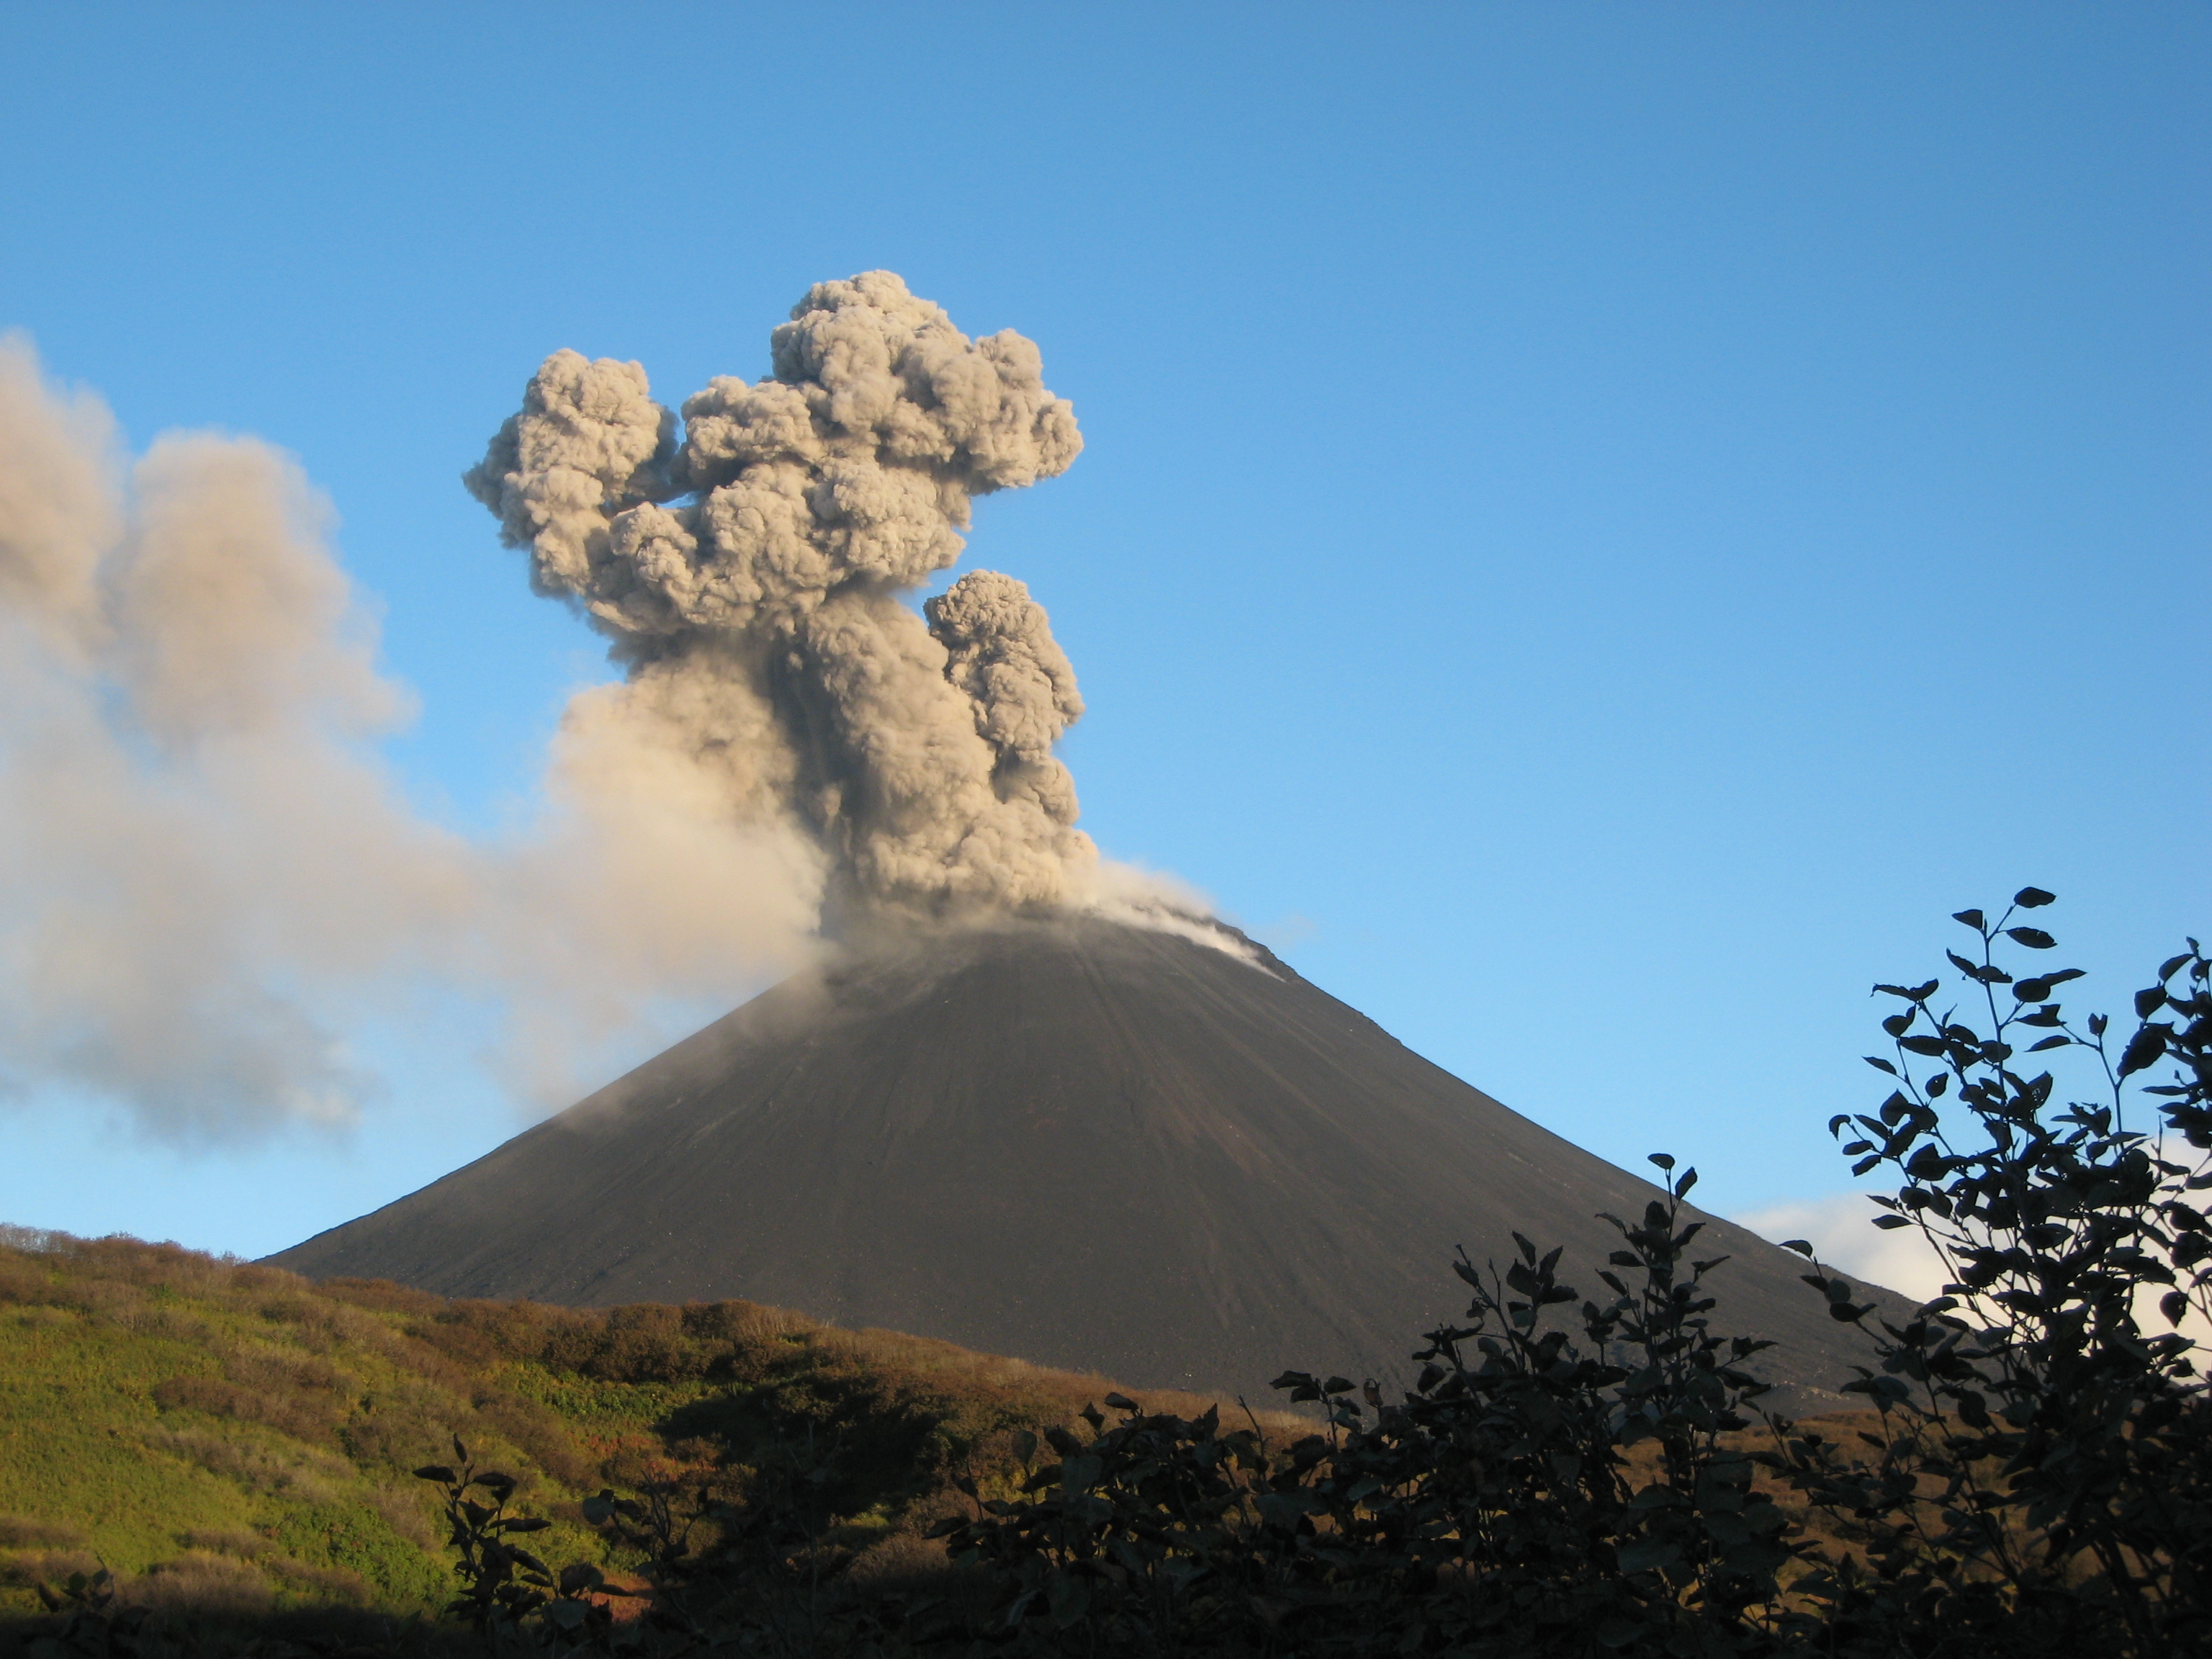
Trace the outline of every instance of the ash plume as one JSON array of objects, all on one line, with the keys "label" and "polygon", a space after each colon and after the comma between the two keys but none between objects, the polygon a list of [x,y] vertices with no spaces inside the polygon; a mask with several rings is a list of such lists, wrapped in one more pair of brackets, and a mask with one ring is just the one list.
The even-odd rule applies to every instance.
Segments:
[{"label": "ash plume", "polygon": [[717,377],[674,412],[653,401],[641,367],[562,350],[547,358],[466,484],[499,518],[505,539],[530,551],[537,590],[574,601],[608,636],[629,677],[603,712],[717,775],[734,823],[805,837],[825,857],[831,912],[933,915],[1066,904],[1094,890],[1097,853],[1079,830],[1073,781],[1050,749],[1083,709],[1072,669],[1023,583],[993,571],[966,574],[917,616],[901,598],[959,557],[974,497],[1058,475],[1082,447],[1071,406],[1044,387],[1037,348],[1010,330],[972,341],[891,272],[816,284],[771,336],[771,375],[757,382]]},{"label": "ash plume", "polygon": [[380,1087],[349,1037],[364,1022],[476,1001],[504,1024],[492,1065],[513,1093],[550,1109],[605,1073],[610,1042],[672,1035],[808,958],[822,888],[821,857],[804,839],[731,821],[729,769],[665,741],[670,731],[721,732],[731,753],[751,753],[757,736],[726,709],[696,707],[672,685],[663,719],[652,687],[586,688],[574,699],[545,769],[544,811],[511,838],[471,842],[415,811],[371,747],[410,714],[410,698],[375,667],[375,631],[328,546],[331,512],[289,457],[252,439],[168,434],[132,459],[99,399],[49,387],[27,341],[0,337],[0,1106],[116,1109],[155,1138],[191,1143],[351,1121]]},{"label": "ash plume", "polygon": [[171,433],[132,457],[99,399],[49,386],[27,340],[0,340],[0,1101],[116,1109],[155,1137],[191,1143],[353,1121],[381,1086],[354,1036],[381,1020],[420,1031],[452,1009],[511,1097],[547,1110],[850,937],[1059,906],[1183,935],[1251,959],[1187,889],[1097,857],[1054,744],[1083,711],[1073,671],[1025,586],[1008,574],[972,571],[915,612],[907,596],[958,558],[973,498],[1062,472],[1082,447],[1070,406],[1044,388],[1036,348],[1011,331],[971,340],[887,272],[814,287],[773,336],[768,379],[716,379],[676,413],[654,402],[639,366],[555,352],[466,482],[530,558],[534,586],[578,605],[608,637],[624,678],[574,693],[544,762],[540,809],[509,834],[470,837],[416,810],[374,748],[412,714],[411,698],[376,665],[376,629],[329,545],[334,515],[292,459],[255,439]]}]

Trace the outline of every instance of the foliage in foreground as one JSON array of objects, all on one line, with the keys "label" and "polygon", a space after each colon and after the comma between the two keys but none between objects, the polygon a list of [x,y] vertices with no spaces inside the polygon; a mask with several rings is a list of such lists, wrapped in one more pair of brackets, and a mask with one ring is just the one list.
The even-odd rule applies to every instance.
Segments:
[{"label": "foliage in foreground", "polygon": [[[599,1493],[580,1515],[638,1571],[618,1586],[588,1560],[553,1568],[510,1476],[457,1458],[414,1471],[441,1492],[460,1590],[448,1608],[477,1648],[549,1653],[1486,1655],[2036,1655],[2094,1650],[2137,1658],[2212,1650],[2212,1407],[2180,1322],[2212,1318],[2212,1238],[2197,1200],[2212,1182],[2212,965],[2193,941],[2136,998],[2135,1030],[2115,1044],[2101,1016],[2071,1023],[2053,993],[2075,972],[2015,972],[1998,957],[2056,944],[2014,914],[2051,902],[2032,888],[2002,917],[1961,912],[1978,946],[1949,957],[1979,1010],[1936,1009],[1942,981],[1889,987],[1890,1098],[1832,1125],[1861,1172],[1886,1167],[1899,1183],[1884,1224],[1921,1228],[1954,1273],[1945,1294],[1895,1323],[1817,1262],[1805,1277],[1836,1319],[1868,1329],[1876,1359],[1852,1387],[1869,1409],[1852,1432],[1765,1416],[1747,1362],[1767,1345],[1716,1325],[1721,1261],[1699,1258],[1685,1171],[1638,1216],[1613,1218],[1620,1244],[1587,1293],[1560,1280],[1560,1255],[1523,1239],[1504,1267],[1455,1264],[1473,1298],[1464,1322],[1428,1334],[1417,1385],[1395,1403],[1345,1378],[1287,1371],[1278,1385],[1325,1415],[1317,1432],[1154,1410],[1114,1393],[1080,1421],[1011,1431],[1012,1471],[953,1477],[963,1502],[927,1529],[949,1553],[871,1573],[837,1544],[839,1447],[787,1437],[751,1463]],[[147,1638],[82,1583],[58,1595],[52,1652],[147,1652]],[[2027,1055],[2087,1060],[2097,1097],[2070,1103]]]}]

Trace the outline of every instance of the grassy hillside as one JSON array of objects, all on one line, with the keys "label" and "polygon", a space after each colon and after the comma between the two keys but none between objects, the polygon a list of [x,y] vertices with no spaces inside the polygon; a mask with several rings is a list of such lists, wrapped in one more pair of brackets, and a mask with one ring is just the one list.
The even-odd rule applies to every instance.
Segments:
[{"label": "grassy hillside", "polygon": [[740,1302],[584,1312],[528,1304],[449,1301],[379,1282],[311,1283],[284,1272],[162,1245],[9,1231],[0,1234],[0,1613],[33,1612],[35,1583],[105,1565],[124,1580],[125,1598],[156,1607],[261,1611],[342,1605],[402,1615],[431,1610],[453,1591],[433,1491],[409,1471],[451,1458],[451,1437],[520,1479],[519,1505],[555,1522],[540,1553],[623,1570],[581,1516],[579,1499],[602,1488],[743,1468],[784,1447],[804,1446],[824,1475],[837,1547],[881,1562],[928,1550],[918,1535],[949,1504],[947,1482],[964,1473],[989,1480],[1006,1468],[1014,1432],[1066,1424],[1112,1384],[890,1333],[842,1331],[787,1312]]}]

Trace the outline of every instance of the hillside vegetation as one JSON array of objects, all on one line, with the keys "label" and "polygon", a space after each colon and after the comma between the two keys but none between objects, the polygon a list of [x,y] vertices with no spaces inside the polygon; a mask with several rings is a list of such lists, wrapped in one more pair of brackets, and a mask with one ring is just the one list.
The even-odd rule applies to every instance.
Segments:
[{"label": "hillside vegetation", "polygon": [[451,1301],[382,1283],[311,1283],[281,1270],[124,1238],[87,1240],[12,1229],[0,1234],[0,1609],[19,1616],[40,1610],[34,1586],[108,1568],[130,1603],[253,1613],[343,1606],[402,1618],[432,1614],[455,1589],[436,1493],[410,1471],[452,1458],[453,1437],[519,1480],[514,1501],[553,1522],[538,1541],[548,1556],[597,1562],[618,1577],[626,1563],[582,1517],[579,1500],[602,1489],[740,1474],[791,1443],[836,1452],[823,1500],[834,1522],[827,1540],[847,1558],[893,1560],[945,1511],[948,1481],[1007,1462],[1013,1436],[1066,1426],[1113,1384],[890,1333],[846,1331],[747,1302],[585,1312],[522,1304]]}]

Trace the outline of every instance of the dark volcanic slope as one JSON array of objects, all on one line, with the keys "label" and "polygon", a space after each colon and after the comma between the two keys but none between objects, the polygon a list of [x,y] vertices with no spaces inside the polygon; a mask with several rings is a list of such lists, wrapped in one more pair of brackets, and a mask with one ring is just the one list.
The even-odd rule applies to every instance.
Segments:
[{"label": "dark volcanic slope", "polygon": [[[1464,1310],[1449,1260],[1462,1243],[1476,1259],[1510,1252],[1512,1229],[1591,1263],[1613,1243],[1597,1212],[1636,1215],[1656,1189],[1527,1121],[1406,1048],[1376,1025],[1260,951],[1263,967],[1172,934],[1087,920],[967,934],[781,985],[563,1114],[419,1192],[270,1259],[308,1276],[380,1276],[443,1293],[588,1304],[736,1297],[789,1306],[843,1325],[887,1327],[1150,1386],[1237,1387],[1265,1399],[1265,1381],[1285,1366],[1395,1374],[1424,1330]],[[1857,1356],[1787,1253],[1717,1221],[1701,1242],[1736,1258],[1722,1271],[1727,1327],[1778,1340],[1778,1376],[1833,1384]]]}]

